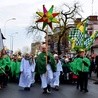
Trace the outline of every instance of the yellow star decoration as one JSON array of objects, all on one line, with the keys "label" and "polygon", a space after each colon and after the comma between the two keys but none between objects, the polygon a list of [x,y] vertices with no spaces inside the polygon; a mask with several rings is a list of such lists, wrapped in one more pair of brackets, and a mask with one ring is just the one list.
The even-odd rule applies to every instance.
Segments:
[{"label": "yellow star decoration", "polygon": [[52,22],[55,23],[59,23],[59,22],[55,17],[60,13],[53,13],[53,6],[54,8],[53,4],[49,10],[48,12],[47,9],[46,10],[45,5],[43,5],[43,12],[35,12],[42,18],[40,18],[35,22],[43,22],[43,26],[42,29],[44,29],[46,25],[49,25],[52,30]]}]

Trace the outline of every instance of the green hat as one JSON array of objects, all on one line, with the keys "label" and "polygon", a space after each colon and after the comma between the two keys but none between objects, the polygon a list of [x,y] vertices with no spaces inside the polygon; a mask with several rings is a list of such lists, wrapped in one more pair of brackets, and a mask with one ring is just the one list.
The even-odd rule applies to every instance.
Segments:
[{"label": "green hat", "polygon": [[76,52],[78,53],[85,52],[85,49],[80,49]]},{"label": "green hat", "polygon": [[80,52],[86,51],[83,49],[79,49]]}]

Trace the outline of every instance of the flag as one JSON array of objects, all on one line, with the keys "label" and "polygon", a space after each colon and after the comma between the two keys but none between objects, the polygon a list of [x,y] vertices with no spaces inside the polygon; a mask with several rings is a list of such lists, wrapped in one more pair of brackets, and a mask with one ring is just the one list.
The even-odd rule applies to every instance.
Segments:
[{"label": "flag", "polygon": [[82,21],[77,24],[76,28],[80,30],[80,32],[85,33],[87,32],[87,22],[88,18],[86,18],[86,19]]},{"label": "flag", "polygon": [[1,30],[0,28],[0,51],[3,49],[4,45],[3,44],[3,40]]},{"label": "flag", "polygon": [[84,29],[84,27],[82,23],[83,22],[81,22],[77,24],[77,28],[83,33]]},{"label": "flag", "polygon": [[90,37],[86,38],[85,42],[84,40],[84,47],[87,49],[85,50],[89,50],[94,42],[96,37],[97,37],[98,31],[94,32]]},{"label": "flag", "polygon": [[91,48],[89,47],[93,44],[94,40],[94,39],[91,38],[93,37],[88,37],[84,42],[84,46],[86,49],[87,50]]},{"label": "flag", "polygon": [[91,35],[91,38],[94,39],[97,37],[98,31],[97,31],[95,32]]},{"label": "flag", "polygon": [[81,33],[79,29],[75,28],[74,28],[70,30],[72,31],[69,32],[69,39],[71,42],[72,48],[78,47],[82,47],[83,45],[83,36],[84,38],[83,33]]},{"label": "flag", "polygon": [[74,39],[72,39],[71,44],[71,49],[74,49],[76,44],[76,40]]},{"label": "flag", "polygon": [[89,50],[91,47],[95,39],[98,35],[98,31],[94,32],[91,36],[87,33],[87,27],[88,23],[87,25],[88,18],[85,19],[85,20],[79,23],[76,27],[77,28],[72,28],[70,32],[69,33],[69,40],[71,43],[71,49],[77,50],[81,48],[86,49],[84,50]]}]

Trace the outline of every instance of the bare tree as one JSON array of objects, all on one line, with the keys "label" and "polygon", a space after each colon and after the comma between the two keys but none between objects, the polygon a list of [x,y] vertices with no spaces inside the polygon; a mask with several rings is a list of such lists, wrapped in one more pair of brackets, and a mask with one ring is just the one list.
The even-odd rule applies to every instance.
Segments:
[{"label": "bare tree", "polygon": [[[58,16],[59,22],[60,20],[59,26],[56,27],[57,29],[58,27],[60,32],[58,34],[59,38],[57,44],[58,55],[59,54],[61,54],[61,49],[60,44],[61,40],[64,35],[66,36],[66,32],[71,28],[74,27],[69,25],[70,20],[74,21],[76,19],[76,15],[80,15],[78,16],[82,17],[80,13],[79,14],[80,9],[80,5],[79,7],[78,3],[74,3],[74,4],[73,8],[65,4],[64,3],[65,10],[67,7],[68,11],[66,11],[62,10],[60,13],[59,18]],[[47,31],[43,29],[42,29],[39,23],[35,22],[35,25],[34,23],[35,26],[30,26],[28,29],[28,33],[35,33],[36,34],[40,31],[45,33],[46,35]],[[58,32],[54,30],[55,32],[52,33]],[[38,18],[37,15],[36,18]]]},{"label": "bare tree", "polygon": [[65,4],[64,3],[65,9],[67,6],[68,10],[69,11],[63,11],[62,9],[61,14],[59,18],[60,23],[59,26],[60,27],[55,27],[61,29],[59,30],[60,32],[58,34],[59,38],[58,39],[57,46],[58,54],[61,54],[61,49],[60,45],[62,37],[65,36],[66,36],[67,39],[67,33],[69,29],[75,27],[71,25],[69,25],[71,20],[72,21],[74,22],[76,18],[76,15],[78,15],[82,18],[81,14],[79,13],[80,9],[80,5],[79,7],[78,3],[75,3],[73,7],[73,8]]}]

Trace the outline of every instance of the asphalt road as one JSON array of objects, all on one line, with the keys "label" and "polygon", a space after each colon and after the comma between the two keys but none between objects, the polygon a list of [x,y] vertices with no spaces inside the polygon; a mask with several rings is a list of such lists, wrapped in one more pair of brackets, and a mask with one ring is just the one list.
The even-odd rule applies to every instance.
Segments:
[{"label": "asphalt road", "polygon": [[22,88],[18,87],[18,84],[10,83],[9,83],[7,87],[2,90],[0,90],[0,98],[98,98],[98,85],[93,84],[93,80],[92,82],[90,79],[88,87],[89,91],[88,93],[81,92],[78,90],[77,90],[75,85],[71,85],[61,84],[60,86],[60,90],[58,91],[54,91],[53,89],[51,94],[42,94],[42,89],[40,88],[40,84],[36,84],[32,87],[30,91],[24,91]]}]

